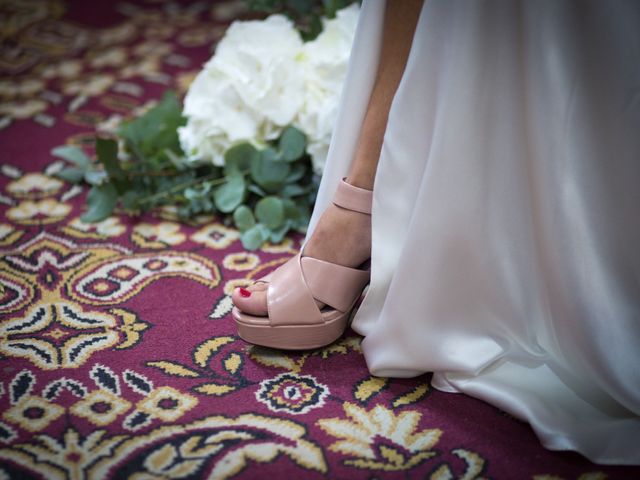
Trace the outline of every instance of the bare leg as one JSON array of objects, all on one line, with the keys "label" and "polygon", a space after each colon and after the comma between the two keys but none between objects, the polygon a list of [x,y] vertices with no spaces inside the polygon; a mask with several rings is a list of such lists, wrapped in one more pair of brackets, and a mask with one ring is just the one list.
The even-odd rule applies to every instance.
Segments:
[{"label": "bare leg", "polygon": [[[383,42],[377,74],[363,123],[355,156],[352,162],[347,181],[355,186],[373,190],[375,175],[391,104],[405,68],[419,14],[423,0],[411,0],[393,1],[389,0],[386,7],[383,31]],[[306,244],[304,255],[351,267],[357,267],[371,256],[371,229],[370,216],[340,208],[331,204],[322,215],[312,236]],[[242,310],[253,315],[266,315],[266,284],[257,284],[246,289],[236,289],[233,294],[233,302]]]},{"label": "bare leg", "polygon": [[383,31],[383,42],[377,74],[360,136],[356,153],[348,177],[349,183],[362,188],[373,189],[375,175],[391,104],[405,68],[420,10],[424,0],[405,0],[397,1],[389,0],[386,7]]}]

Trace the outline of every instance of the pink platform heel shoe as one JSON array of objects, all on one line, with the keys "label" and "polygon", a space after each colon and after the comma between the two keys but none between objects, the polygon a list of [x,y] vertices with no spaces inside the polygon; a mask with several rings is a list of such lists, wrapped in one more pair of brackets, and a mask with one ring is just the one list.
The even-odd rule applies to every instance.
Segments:
[{"label": "pink platform heel shoe", "polygon": [[[350,315],[370,278],[369,270],[346,267],[306,256],[301,252],[286,263],[259,281],[268,283],[267,294],[268,316],[262,317],[248,314],[234,307],[232,312],[240,337],[250,343],[275,348],[291,350],[311,349],[327,345],[341,336],[349,323]],[[372,192],[349,184],[342,180],[332,202],[341,208],[371,215]],[[326,304],[323,309],[318,308],[316,301]]]}]

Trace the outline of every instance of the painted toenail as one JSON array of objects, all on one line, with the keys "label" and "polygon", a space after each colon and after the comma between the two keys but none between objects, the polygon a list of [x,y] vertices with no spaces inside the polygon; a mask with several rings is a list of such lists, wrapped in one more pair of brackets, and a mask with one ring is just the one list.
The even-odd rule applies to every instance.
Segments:
[{"label": "painted toenail", "polygon": [[244,288],[239,288],[239,292],[241,296],[246,298],[251,296],[251,292],[248,290]]}]

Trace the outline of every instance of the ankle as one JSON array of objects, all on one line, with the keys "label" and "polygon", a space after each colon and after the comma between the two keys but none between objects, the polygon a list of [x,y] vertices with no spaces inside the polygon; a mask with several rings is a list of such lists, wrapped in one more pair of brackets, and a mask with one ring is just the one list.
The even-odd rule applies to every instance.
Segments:
[{"label": "ankle", "polygon": [[322,216],[311,238],[305,247],[303,255],[312,257],[345,266],[354,268],[359,266],[370,257],[371,241],[371,223],[369,215],[345,209],[335,205],[331,204]]},{"label": "ankle", "polygon": [[343,180],[349,185],[371,191],[373,190],[374,182],[374,176],[366,172],[359,172],[355,171],[357,172],[353,172]]}]

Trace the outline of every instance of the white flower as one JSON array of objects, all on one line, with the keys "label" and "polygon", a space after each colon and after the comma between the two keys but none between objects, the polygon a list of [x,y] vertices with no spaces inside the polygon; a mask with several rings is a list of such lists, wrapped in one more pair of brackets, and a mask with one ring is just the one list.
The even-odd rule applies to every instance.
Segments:
[{"label": "white flower", "polygon": [[337,12],[336,18],[323,20],[323,29],[319,36],[313,41],[306,43],[303,47],[306,69],[305,74],[307,82],[312,81],[319,88],[330,91],[339,92],[346,74],[350,53],[358,18],[359,10],[358,4],[354,4]]},{"label": "white flower", "polygon": [[314,169],[318,173],[322,173],[338,109],[338,104],[343,82],[345,77],[359,11],[357,3],[337,12],[336,18],[324,21],[323,31],[315,40],[303,45],[303,61],[305,81],[305,102],[294,124],[307,134],[309,142],[307,152],[311,155]]},{"label": "white flower", "polygon": [[329,134],[329,138],[318,141],[309,141],[306,148],[307,153],[311,156],[312,166],[314,172],[319,175],[322,175],[328,154],[329,145],[331,136]]},{"label": "white flower", "polygon": [[224,152],[231,146],[231,142],[228,137],[222,132],[215,133],[216,128],[210,126],[206,120],[195,118],[190,118],[187,125],[178,129],[179,138],[182,148],[190,161],[195,161],[206,160],[218,166],[224,165]]},{"label": "white flower", "polygon": [[195,79],[185,99],[184,114],[197,122],[197,130],[202,130],[202,134],[209,136],[225,134],[232,141],[254,138],[257,133],[262,117],[258,112],[254,112],[240,97],[232,81],[219,71],[205,68]]},{"label": "white flower", "polygon": [[279,126],[285,126],[291,122],[303,103],[303,79],[296,59],[303,46],[300,36],[290,20],[280,15],[273,15],[262,21],[233,22],[218,47],[214,56],[208,66],[225,74],[231,79],[238,94],[245,104]]},{"label": "white flower", "polygon": [[273,15],[262,21],[236,21],[229,28],[217,47],[216,52],[193,81],[185,98],[183,114],[188,118],[187,124],[179,129],[180,142],[189,161],[207,161],[219,166],[224,165],[224,152],[237,143],[248,141],[258,146],[279,137],[284,127],[293,124],[306,133],[309,142],[307,152],[312,156],[314,171],[322,173],[337,111],[339,97],[346,70],[359,9],[355,4],[337,13],[336,19],[324,21],[324,30],[315,41],[304,44],[291,21],[280,15]]},{"label": "white flower", "polygon": [[263,21],[234,22],[218,45],[215,56],[207,62],[190,87],[185,99],[183,114],[189,119],[187,125],[179,129],[181,145],[190,160],[206,160],[220,166],[224,163],[223,154],[232,144],[244,141],[259,143],[279,136],[281,129],[292,121],[303,103],[303,78],[295,60],[302,47],[302,42],[292,23],[283,16],[275,15]]}]

